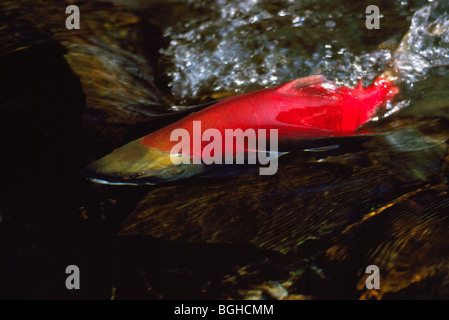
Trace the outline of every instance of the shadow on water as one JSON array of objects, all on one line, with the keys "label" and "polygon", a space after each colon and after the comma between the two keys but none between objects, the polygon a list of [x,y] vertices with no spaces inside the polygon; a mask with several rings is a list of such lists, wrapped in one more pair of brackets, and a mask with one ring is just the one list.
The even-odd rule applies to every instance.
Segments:
[{"label": "shadow on water", "polygon": [[[80,123],[85,101],[78,78],[70,69],[63,57],[65,49],[54,43],[44,43],[0,58],[1,73],[0,84],[3,89],[0,98],[2,142],[1,174],[2,178],[0,238],[1,260],[0,296],[4,298],[109,298],[114,285],[119,287],[117,298],[205,298],[199,287],[214,277],[219,279],[234,264],[250,262],[272,254],[250,247],[200,244],[191,245],[141,237],[116,237],[121,221],[151,187],[115,189],[87,183],[79,173],[86,163]],[[67,291],[64,285],[66,276],[65,269],[70,264],[77,264],[82,272],[82,291]],[[148,292],[147,283],[154,287],[155,292]],[[187,292],[197,292],[190,296]]]},{"label": "shadow on water", "polygon": [[3,260],[2,268],[6,268],[2,273],[3,281],[10,285],[2,286],[2,296],[10,297],[31,296],[46,296],[47,287],[50,293],[53,288],[45,286],[45,279],[51,279],[51,274],[59,274],[53,267],[62,248],[54,252],[47,252],[56,242],[59,226],[63,229],[67,227],[64,221],[70,220],[69,208],[77,203],[77,188],[81,180],[77,172],[83,165],[80,155],[80,122],[85,100],[78,78],[74,75],[63,56],[65,49],[54,43],[45,43],[17,52],[1,56],[1,109],[2,151],[1,166],[2,185],[1,200],[2,224],[1,241]]}]

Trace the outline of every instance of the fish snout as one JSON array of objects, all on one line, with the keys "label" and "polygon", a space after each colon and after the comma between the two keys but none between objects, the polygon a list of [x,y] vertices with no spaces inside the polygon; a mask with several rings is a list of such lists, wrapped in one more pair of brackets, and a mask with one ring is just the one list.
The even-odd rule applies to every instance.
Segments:
[{"label": "fish snout", "polygon": [[161,182],[174,180],[189,177],[202,171],[202,165],[192,164],[174,164],[170,153],[153,147],[149,147],[142,143],[142,139],[138,139],[127,144],[115,150],[109,154],[86,167],[83,172],[84,176],[90,181],[98,183],[116,185],[133,185],[156,184]]}]

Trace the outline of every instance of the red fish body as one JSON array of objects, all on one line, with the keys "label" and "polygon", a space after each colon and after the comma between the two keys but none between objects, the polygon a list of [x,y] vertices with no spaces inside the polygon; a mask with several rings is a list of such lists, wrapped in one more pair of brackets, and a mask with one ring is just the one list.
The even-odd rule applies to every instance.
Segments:
[{"label": "red fish body", "polygon": [[[98,182],[125,181],[131,179],[135,181],[155,174],[158,170],[162,170],[159,175],[161,180],[171,180],[189,175],[183,167],[177,174],[168,173],[171,163],[160,158],[168,157],[172,147],[178,142],[170,140],[171,133],[177,129],[185,129],[193,136],[193,121],[201,121],[201,131],[214,128],[224,135],[226,129],[255,129],[277,129],[279,142],[294,139],[303,139],[332,136],[353,135],[355,130],[368,121],[374,114],[379,106],[390,100],[398,93],[398,89],[384,77],[377,78],[373,84],[365,88],[360,85],[353,89],[332,83],[322,76],[311,76],[295,80],[276,88],[269,88],[225,99],[207,108],[192,114],[170,125],[132,142],[94,163],[90,171],[100,173],[102,178],[92,179]],[[200,149],[191,148],[191,156],[200,158],[202,150],[207,143],[203,141]]]},{"label": "red fish body", "polygon": [[384,78],[380,77],[370,86],[365,89],[360,85],[354,89],[335,85],[322,76],[311,76],[306,78],[294,80],[277,88],[264,89],[226,99],[210,107],[189,116],[162,129],[143,137],[142,141],[145,145],[169,152],[176,142],[170,141],[170,133],[177,128],[184,128],[192,134],[193,121],[201,121],[201,129],[215,128],[224,134],[225,129],[278,129],[279,140],[291,138],[311,138],[327,136],[337,136],[353,134],[355,130],[370,119],[378,107],[388,101],[398,92],[397,88]]}]

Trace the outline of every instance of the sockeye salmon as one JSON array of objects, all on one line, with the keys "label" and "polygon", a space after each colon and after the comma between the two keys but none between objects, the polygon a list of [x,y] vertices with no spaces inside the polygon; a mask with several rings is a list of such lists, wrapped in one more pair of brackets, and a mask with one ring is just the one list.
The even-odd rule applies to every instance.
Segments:
[{"label": "sockeye salmon", "polygon": [[[308,77],[295,80],[275,88],[268,88],[228,98],[125,145],[90,165],[85,170],[85,174],[91,181],[110,184],[150,184],[190,177],[201,172],[205,169],[204,163],[174,164],[169,154],[177,142],[170,139],[172,132],[177,129],[184,129],[193,136],[194,122],[200,121],[202,133],[208,129],[214,129],[225,135],[225,129],[256,129],[277,129],[279,143],[291,140],[354,135],[356,130],[373,116],[378,108],[394,97],[400,91],[387,76],[381,75],[370,86],[363,88],[360,82],[356,89],[338,85],[319,75],[313,75]],[[208,142],[202,141],[200,148],[195,148],[192,143],[191,152],[185,157],[201,158],[202,151]],[[227,146],[223,144],[226,152]]]}]

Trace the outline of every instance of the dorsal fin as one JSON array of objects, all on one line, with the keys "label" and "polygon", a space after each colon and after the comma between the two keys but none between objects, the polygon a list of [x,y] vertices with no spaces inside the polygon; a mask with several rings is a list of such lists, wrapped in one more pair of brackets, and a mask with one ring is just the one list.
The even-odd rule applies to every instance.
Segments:
[{"label": "dorsal fin", "polygon": [[314,75],[303,78],[297,79],[280,86],[280,87],[276,88],[276,91],[284,94],[293,95],[302,95],[306,94],[315,95],[321,95],[326,88],[318,87],[316,86],[321,84],[330,82],[322,75]]}]

